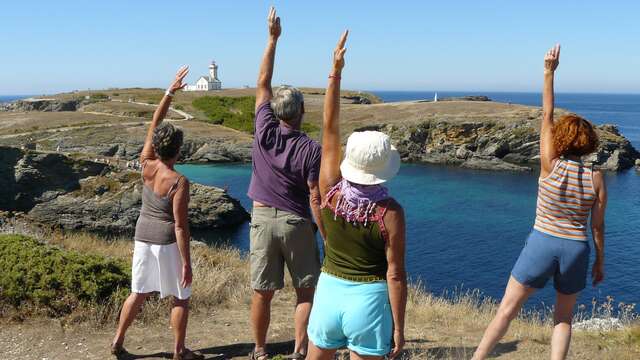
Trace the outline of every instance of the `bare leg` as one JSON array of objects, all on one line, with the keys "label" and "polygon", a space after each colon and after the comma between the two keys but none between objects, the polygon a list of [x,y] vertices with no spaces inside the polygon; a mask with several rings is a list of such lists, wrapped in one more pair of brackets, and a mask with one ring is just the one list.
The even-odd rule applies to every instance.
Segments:
[{"label": "bare leg", "polygon": [[366,356],[360,355],[353,351],[350,351],[350,360],[379,360],[384,358],[381,356]]},{"label": "bare leg", "polygon": [[310,340],[308,344],[308,352],[306,360],[333,360],[337,349],[323,349],[318,347],[313,344]]},{"label": "bare leg", "polygon": [[188,321],[189,305],[189,299],[179,300],[181,299],[174,299],[174,303],[173,307],[171,311],[170,323],[173,330],[175,342],[174,349],[174,354],[179,354],[183,352],[185,348],[185,342],[187,325]]},{"label": "bare leg", "polygon": [[295,343],[294,352],[306,354],[308,345],[307,328],[308,324],[313,301],[313,299],[315,288],[296,288],[297,299],[294,318],[295,324]]},{"label": "bare leg", "polygon": [[476,360],[485,359],[493,349],[497,343],[505,334],[512,320],[516,317],[524,303],[535,290],[524,286],[511,276],[507,285],[504,296],[499,307],[496,315],[487,328],[479,345],[472,359]]},{"label": "bare leg", "polygon": [[554,328],[551,343],[551,360],[563,360],[566,358],[569,348],[571,337],[571,330],[573,314],[573,310],[578,294],[567,295],[557,292],[555,308],[554,309]]},{"label": "bare leg", "polygon": [[121,310],[118,327],[114,338],[112,344],[115,345],[122,345],[124,341],[126,331],[133,321],[140,310],[142,305],[148,296],[148,293],[131,293],[125,301]]},{"label": "bare leg", "polygon": [[252,328],[255,344],[254,352],[265,352],[266,339],[270,321],[270,316],[271,302],[275,292],[271,290],[266,291],[258,290],[254,290],[252,298],[251,311],[251,318]]}]

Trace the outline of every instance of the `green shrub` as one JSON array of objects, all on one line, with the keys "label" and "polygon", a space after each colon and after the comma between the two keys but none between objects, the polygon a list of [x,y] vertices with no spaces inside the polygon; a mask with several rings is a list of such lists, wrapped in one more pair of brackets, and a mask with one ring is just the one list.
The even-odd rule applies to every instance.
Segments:
[{"label": "green shrub", "polygon": [[104,304],[110,301],[122,301],[127,294],[130,281],[130,267],[122,261],[109,259],[98,255],[87,255],[43,244],[31,238],[17,235],[0,235],[0,304],[12,306],[18,310],[32,307],[44,311],[50,316],[62,316],[70,313],[80,305]]},{"label": "green shrub", "polygon": [[176,105],[174,107],[175,109],[183,111],[185,109],[183,105],[181,104]]},{"label": "green shrub", "polygon": [[90,99],[93,100],[105,100],[109,98],[110,97],[106,94],[102,93],[94,93],[90,95]]},{"label": "green shrub", "polygon": [[253,133],[253,126],[255,103],[255,97],[251,96],[239,97],[217,97],[205,96],[193,100],[193,106],[198,109],[204,112],[207,117],[209,122],[216,124],[220,124],[237,130],[249,133]]}]

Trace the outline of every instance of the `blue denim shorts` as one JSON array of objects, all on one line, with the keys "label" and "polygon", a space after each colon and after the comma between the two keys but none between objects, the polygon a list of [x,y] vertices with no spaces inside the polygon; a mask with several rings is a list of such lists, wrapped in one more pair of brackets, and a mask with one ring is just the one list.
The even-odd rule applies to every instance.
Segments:
[{"label": "blue denim shorts", "polygon": [[322,273],[319,279],[315,293],[314,300],[307,331],[311,342],[318,347],[324,349],[337,349],[345,346],[360,355],[365,356],[384,356],[390,352],[393,327],[392,315],[389,300],[387,283],[383,281],[364,283],[353,282]]},{"label": "blue denim shorts", "polygon": [[511,273],[516,280],[526,286],[540,289],[544,287],[549,278],[554,277],[554,288],[561,293],[569,295],[577,293],[585,288],[589,261],[590,248],[588,242],[561,238],[544,233],[534,229],[528,237],[525,245]]}]

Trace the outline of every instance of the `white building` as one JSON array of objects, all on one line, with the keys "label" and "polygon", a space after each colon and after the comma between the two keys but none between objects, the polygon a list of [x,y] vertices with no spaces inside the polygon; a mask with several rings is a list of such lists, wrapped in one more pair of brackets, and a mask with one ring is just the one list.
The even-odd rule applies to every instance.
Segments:
[{"label": "white building", "polygon": [[183,89],[186,91],[204,91],[221,90],[221,82],[218,78],[218,74],[217,73],[218,69],[218,65],[213,60],[209,67],[209,76],[202,76],[196,81],[195,85],[188,85]]}]

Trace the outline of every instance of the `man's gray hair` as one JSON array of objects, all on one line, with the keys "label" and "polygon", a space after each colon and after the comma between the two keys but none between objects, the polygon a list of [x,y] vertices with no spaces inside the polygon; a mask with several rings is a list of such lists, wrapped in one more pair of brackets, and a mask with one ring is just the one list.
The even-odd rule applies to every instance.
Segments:
[{"label": "man's gray hair", "polygon": [[278,119],[286,122],[297,121],[301,118],[303,109],[303,101],[304,101],[302,92],[296,88],[288,85],[282,85],[277,89],[271,102],[271,106],[275,115]]}]

